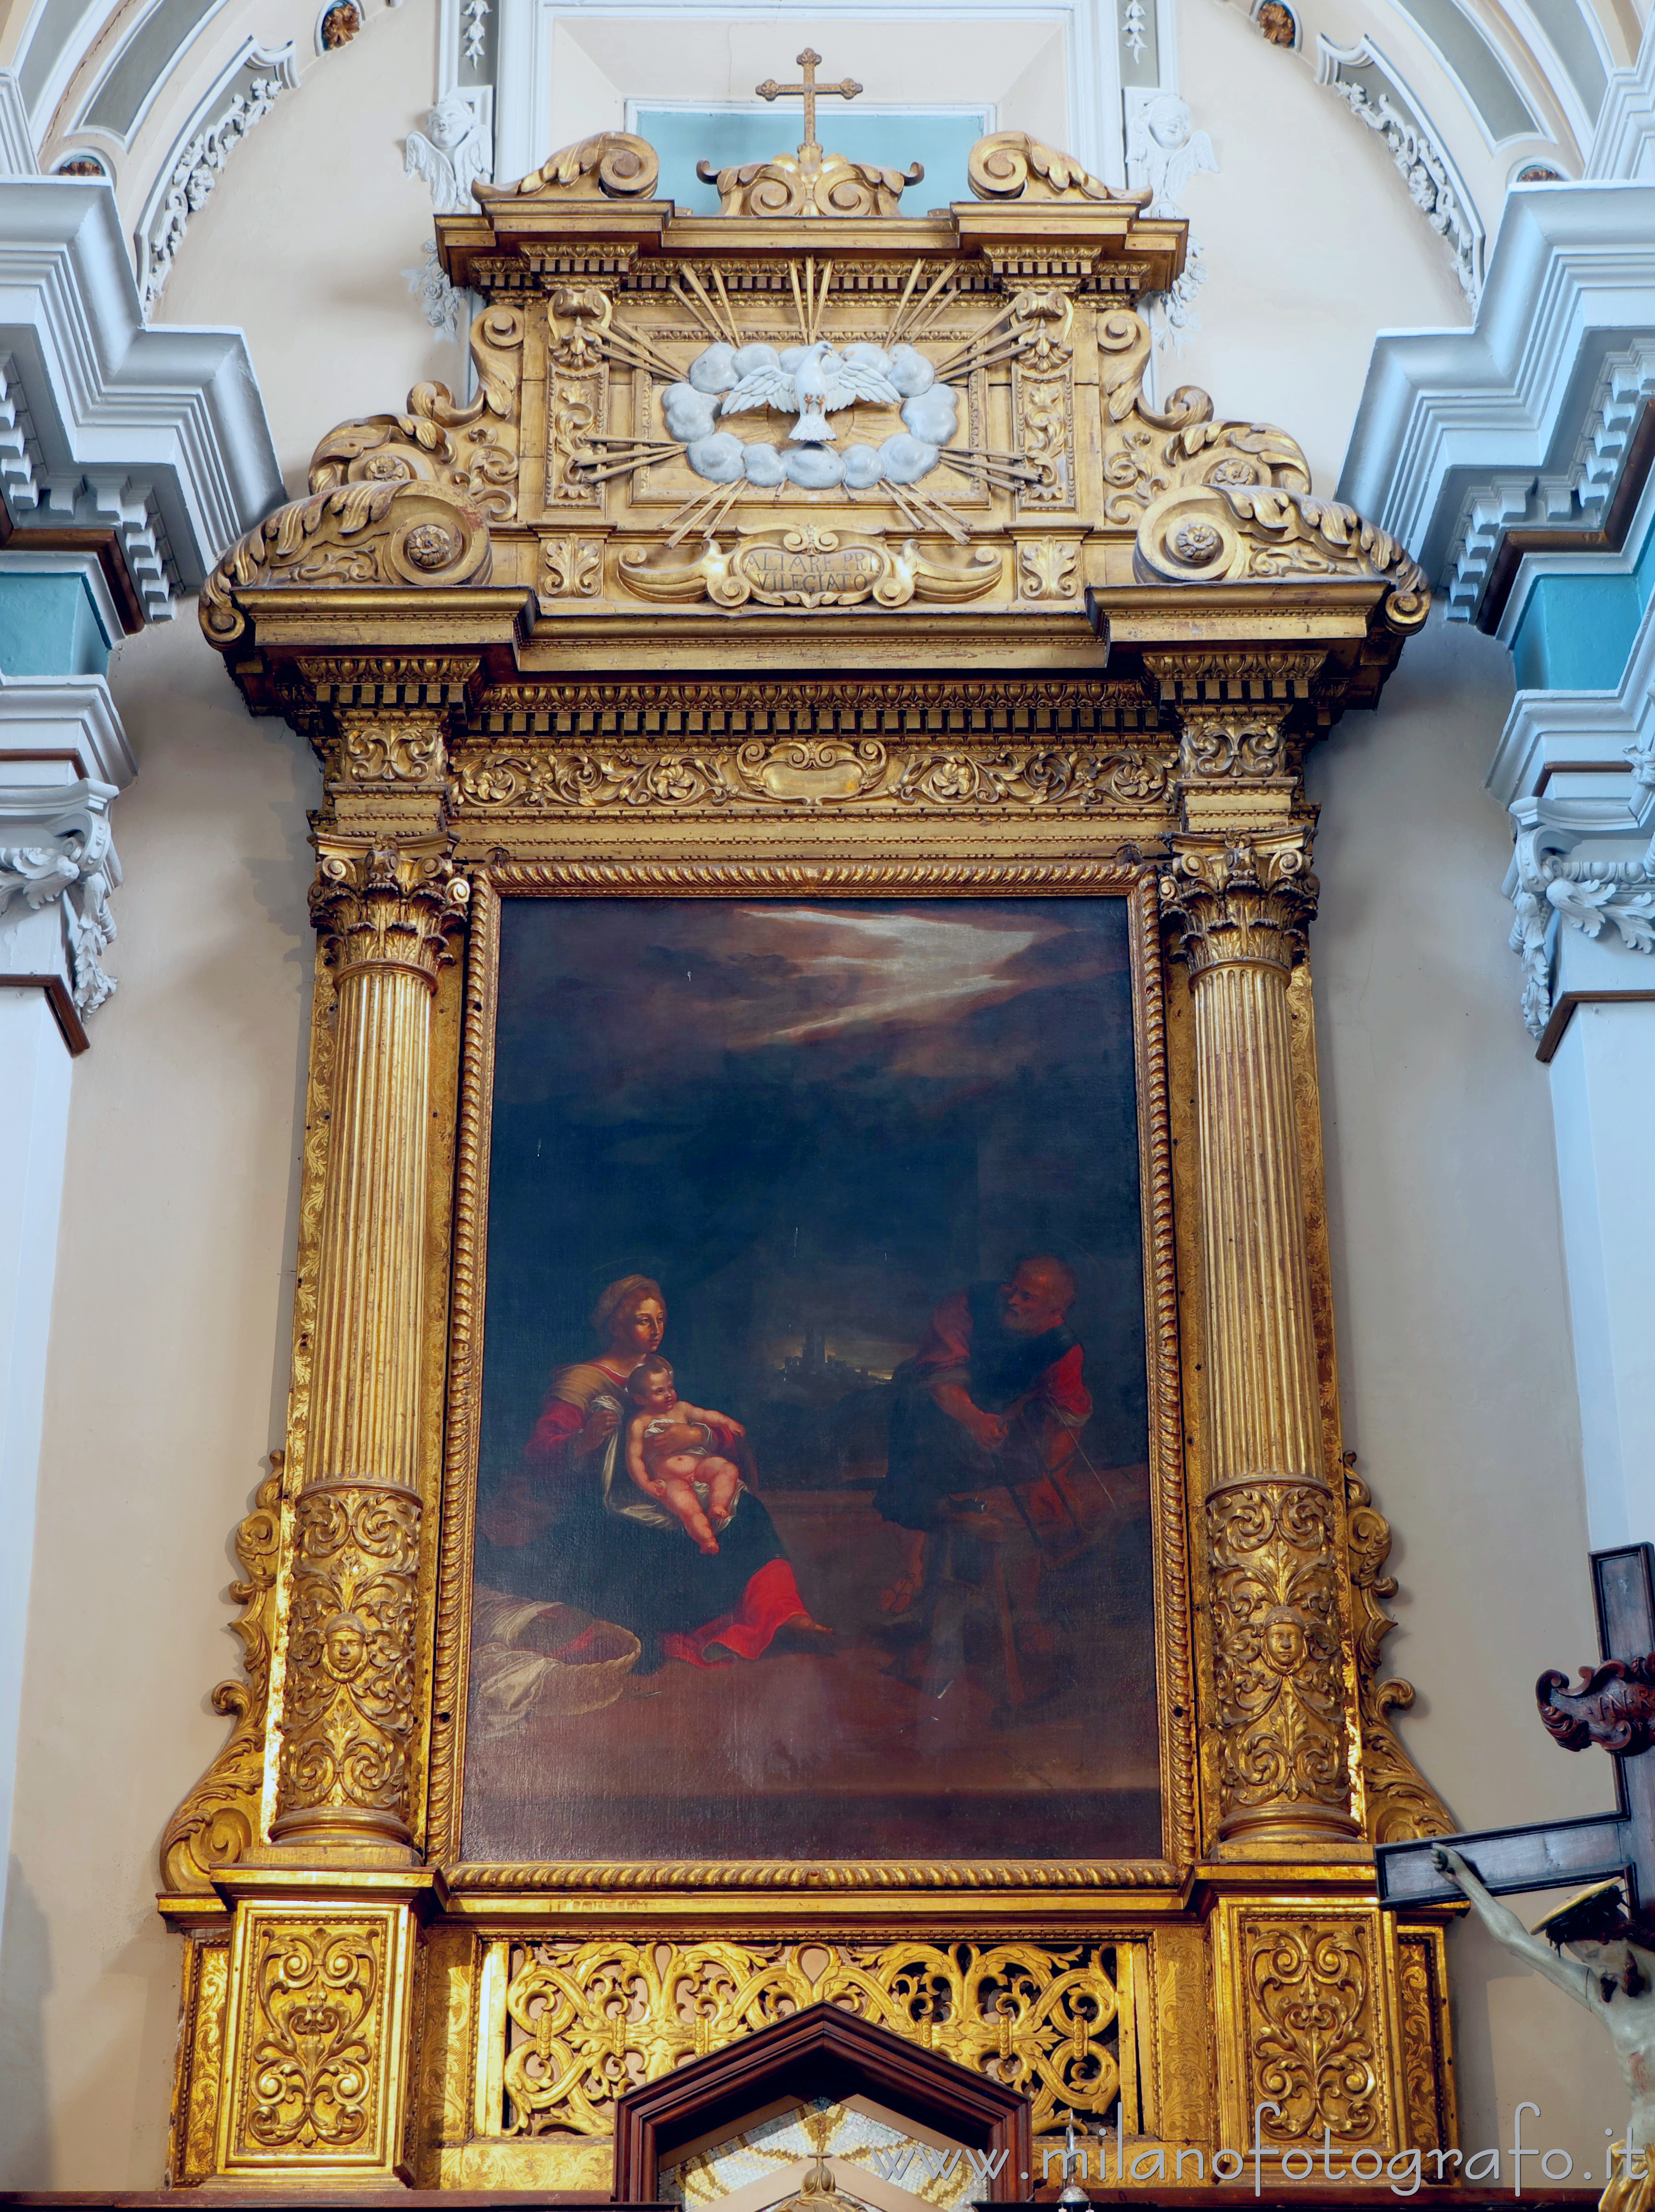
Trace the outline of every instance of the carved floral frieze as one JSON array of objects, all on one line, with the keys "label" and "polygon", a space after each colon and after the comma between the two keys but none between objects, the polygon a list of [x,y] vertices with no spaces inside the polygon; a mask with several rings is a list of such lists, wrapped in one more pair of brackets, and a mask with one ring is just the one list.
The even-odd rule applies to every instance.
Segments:
[{"label": "carved floral frieze", "polygon": [[1041,745],[996,753],[825,737],[754,742],[727,750],[500,748],[457,763],[455,795],[461,808],[562,811],[663,809],[689,811],[806,806],[863,806],[901,811],[1091,811],[1153,806],[1164,800],[1168,781],[1165,763],[1149,753]]}]

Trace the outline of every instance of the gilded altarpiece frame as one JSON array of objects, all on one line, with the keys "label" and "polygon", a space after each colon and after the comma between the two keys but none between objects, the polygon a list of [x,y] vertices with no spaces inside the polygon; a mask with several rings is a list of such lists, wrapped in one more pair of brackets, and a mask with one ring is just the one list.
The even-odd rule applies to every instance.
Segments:
[{"label": "gilded altarpiece frame", "polygon": [[[1448,2148],[1455,2129],[1441,1916],[1379,1911],[1371,1844],[1452,1826],[1389,1726],[1412,1692],[1379,1675],[1389,1531],[1341,1449],[1308,941],[1316,897],[1304,750],[1346,708],[1370,707],[1429,599],[1402,550],[1349,511],[1312,497],[1301,454],[1282,431],[1217,420],[1203,394],[1146,395],[1150,331],[1136,302],[1177,277],[1185,236],[1048,149],[1001,133],[973,156],[973,202],[920,220],[900,214],[901,176],[841,163],[816,147],[720,179],[724,213],[691,220],[654,198],[655,157],[640,140],[594,139],[438,228],[446,268],[482,294],[473,403],[421,386],[401,413],[340,427],[318,449],[309,491],[229,554],[203,595],[203,626],[256,712],[281,712],[313,740],[325,773],[312,911],[318,934],[288,1443],[237,1537],[246,1678],[215,1693],[235,1729],[164,1839],[162,1910],[186,1942],[171,2179],[605,2189],[614,2096],[811,2002],[834,2002],[1029,2094],[1038,2149],[1070,2112],[1100,2122],[1145,2182],[1155,2148],[1244,2146],[1263,2102],[1267,2149]],[[1149,1406],[1163,1849],[1134,1860],[464,1862],[460,1844],[499,921],[508,899],[1119,900],[1130,915]],[[881,441],[829,458],[808,410],[766,460],[718,422],[743,349],[766,377],[858,356]]]}]

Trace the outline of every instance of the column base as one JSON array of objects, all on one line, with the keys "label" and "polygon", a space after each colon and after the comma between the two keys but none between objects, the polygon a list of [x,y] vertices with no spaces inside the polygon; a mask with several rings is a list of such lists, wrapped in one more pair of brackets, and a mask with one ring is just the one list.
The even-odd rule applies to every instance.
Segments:
[{"label": "column base", "polygon": [[402,2157],[421,1922],[441,1903],[446,1887],[437,1869],[352,1863],[279,1863],[272,1850],[216,1877],[218,1892],[233,1911],[217,2027],[204,2017],[194,2022],[180,2175],[221,2201],[265,2191],[339,2202],[343,2192],[400,2194],[409,2184]]}]

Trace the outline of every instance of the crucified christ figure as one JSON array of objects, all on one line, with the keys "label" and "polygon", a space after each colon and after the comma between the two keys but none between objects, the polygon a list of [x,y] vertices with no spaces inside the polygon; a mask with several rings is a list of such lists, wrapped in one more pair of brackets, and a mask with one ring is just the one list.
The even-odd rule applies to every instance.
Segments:
[{"label": "crucified christ figure", "polygon": [[1444,1844],[1433,1849],[1434,1863],[1462,1889],[1485,1928],[1504,1948],[1579,2002],[1601,2022],[1612,2042],[1632,2103],[1625,2144],[1610,2146],[1611,2178],[1600,2202],[1600,2212],[1649,2212],[1655,2201],[1655,1923],[1628,1911],[1619,1881],[1605,1882],[1579,1894],[1543,1917],[1531,1934],[1509,1909],[1493,1897],[1458,1852]]}]

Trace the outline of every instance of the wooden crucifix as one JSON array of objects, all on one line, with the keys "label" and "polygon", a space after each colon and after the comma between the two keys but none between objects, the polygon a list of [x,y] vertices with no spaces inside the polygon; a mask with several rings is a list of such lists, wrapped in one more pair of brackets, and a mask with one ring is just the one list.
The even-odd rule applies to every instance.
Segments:
[{"label": "wooden crucifix", "polygon": [[1393,1909],[1460,1901],[1463,1893],[1431,1860],[1434,1845],[1446,1843],[1461,1854],[1491,1893],[1583,1885],[1619,1875],[1626,1881],[1630,1907],[1655,1903],[1655,1758],[1647,1755],[1655,1741],[1655,1554],[1645,1543],[1591,1555],[1602,1658],[1572,1692],[1561,1673],[1543,1674],[1536,1690],[1542,1720],[1555,1740],[1573,1751],[1596,1741],[1613,1757],[1616,1809],[1569,1820],[1377,1846],[1379,1900]]},{"label": "wooden crucifix", "polygon": [[801,153],[808,148],[821,151],[816,141],[815,102],[819,96],[832,95],[851,100],[859,95],[864,88],[850,77],[833,84],[815,82],[815,69],[821,64],[822,57],[809,47],[795,58],[803,72],[803,82],[785,86],[770,78],[755,88],[757,95],[770,102],[781,96],[799,96],[803,99],[804,141]]}]

